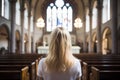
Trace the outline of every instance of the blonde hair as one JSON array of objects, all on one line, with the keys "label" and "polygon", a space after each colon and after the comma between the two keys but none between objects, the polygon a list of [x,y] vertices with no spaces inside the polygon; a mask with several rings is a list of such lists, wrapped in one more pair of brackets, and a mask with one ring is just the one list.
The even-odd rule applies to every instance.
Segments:
[{"label": "blonde hair", "polygon": [[66,30],[62,27],[57,27],[51,34],[51,38],[49,46],[49,53],[47,57],[46,56],[46,60],[45,62],[47,67],[47,71],[56,71],[60,72],[60,71],[64,72],[65,71],[71,67],[74,61],[74,58],[71,52],[71,37],[68,31]]}]

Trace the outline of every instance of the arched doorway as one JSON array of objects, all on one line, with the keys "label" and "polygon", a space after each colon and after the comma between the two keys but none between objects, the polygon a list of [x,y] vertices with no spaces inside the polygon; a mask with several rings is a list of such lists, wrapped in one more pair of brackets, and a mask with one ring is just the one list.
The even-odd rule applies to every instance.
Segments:
[{"label": "arched doorway", "polygon": [[97,42],[96,33],[94,33],[92,38],[93,42],[93,46],[92,44],[93,48],[93,52],[96,53],[97,53]]},{"label": "arched doorway", "polygon": [[103,33],[102,40],[102,52],[103,54],[107,54],[111,52],[111,45],[112,47],[111,40],[111,32],[110,28],[106,28]]},{"label": "arched doorway", "polygon": [[1,55],[2,54],[3,54],[7,52],[9,52],[10,49],[9,48],[10,44],[9,46],[9,31],[8,27],[4,24],[3,23],[0,27],[0,51],[2,51]]},{"label": "arched doorway", "polygon": [[20,33],[17,29],[16,34],[16,53],[20,53]]}]

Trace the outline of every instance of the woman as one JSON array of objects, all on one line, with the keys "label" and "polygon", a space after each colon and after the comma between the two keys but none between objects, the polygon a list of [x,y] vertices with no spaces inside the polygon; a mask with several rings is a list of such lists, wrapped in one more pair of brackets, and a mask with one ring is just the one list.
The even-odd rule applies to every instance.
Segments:
[{"label": "woman", "polygon": [[80,61],[73,56],[71,52],[71,37],[68,31],[66,30],[62,27],[57,27],[51,34],[51,38],[49,46],[49,53],[46,58],[41,59],[38,66],[38,71],[37,76],[38,74],[39,79],[44,80],[80,80],[81,74],[82,76],[81,69]]}]

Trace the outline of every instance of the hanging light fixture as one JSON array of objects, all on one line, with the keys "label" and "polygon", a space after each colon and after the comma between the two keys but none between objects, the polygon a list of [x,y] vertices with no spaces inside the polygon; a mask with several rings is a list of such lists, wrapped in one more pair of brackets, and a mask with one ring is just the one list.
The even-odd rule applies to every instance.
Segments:
[{"label": "hanging light fixture", "polygon": [[45,25],[44,21],[42,17],[40,17],[37,21],[36,25],[38,28],[42,28],[46,26]]},{"label": "hanging light fixture", "polygon": [[74,23],[74,27],[77,28],[81,28],[82,27],[82,23],[80,18],[76,18]]}]

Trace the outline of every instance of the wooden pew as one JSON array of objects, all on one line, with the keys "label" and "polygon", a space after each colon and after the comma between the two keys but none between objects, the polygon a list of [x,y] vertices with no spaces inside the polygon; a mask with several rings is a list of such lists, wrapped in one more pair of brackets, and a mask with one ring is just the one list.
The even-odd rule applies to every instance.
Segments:
[{"label": "wooden pew", "polygon": [[[87,66],[86,64],[87,67],[83,67],[82,65],[83,68],[83,73],[84,71],[83,75],[86,75],[82,77],[85,77],[82,79],[86,80],[90,79],[88,78],[89,76],[89,72],[91,71],[89,71],[91,68],[91,63],[93,65],[97,64],[95,65],[100,64],[98,65],[105,64],[115,64],[116,65],[120,63],[119,60],[120,62],[120,56],[118,55],[108,55],[94,54],[79,54],[81,55],[74,54],[74,56],[75,56],[82,61],[83,64],[81,65],[85,64],[83,63],[87,63]],[[35,63],[36,67],[36,73],[37,71],[37,67],[39,66],[37,66],[40,59],[40,57],[44,57],[47,55],[41,54],[43,55],[39,54],[22,54],[18,55],[10,55],[4,56],[4,57],[9,58],[15,59],[13,58],[16,57],[17,59],[21,59],[22,58],[21,62],[28,59],[29,61],[29,59],[36,60],[37,59],[38,60],[37,63],[36,65]],[[113,60],[113,63],[110,62]],[[2,57],[3,59],[3,55]],[[33,80],[32,78],[31,80]]]},{"label": "wooden pew", "polygon": [[[39,63],[40,58],[46,56],[46,54],[5,54],[5,55],[0,55],[0,62],[2,62],[2,63],[0,63],[1,65],[2,63],[8,64],[6,62],[9,62],[9,63],[12,62],[11,64],[16,65],[16,64],[20,64],[20,65],[28,65],[29,66],[29,72],[30,72],[30,80],[35,80],[37,76],[38,63]],[[25,63],[25,62],[29,62],[29,64]],[[30,61],[31,61],[31,64],[30,64]],[[14,62],[17,61],[16,63]],[[22,64],[23,61],[23,64]],[[36,65],[34,66],[34,65]],[[18,61],[19,61],[19,62]],[[18,62],[18,63],[17,62]]]},{"label": "wooden pew", "polygon": [[36,78],[36,72],[35,68],[37,68],[35,66],[35,62],[27,61],[18,61],[20,60],[16,61],[17,60],[7,61],[3,60],[1,61],[0,59],[0,65],[22,65],[30,67],[29,68],[29,70],[28,70],[30,74],[30,80],[35,80]]},{"label": "wooden pew", "polygon": [[109,66],[95,66],[91,67],[91,71],[92,69],[90,80],[120,80],[120,65],[118,66],[113,66],[115,65],[111,66],[113,65]]},{"label": "wooden pew", "polygon": [[114,60],[120,60],[120,55],[109,55],[95,54],[73,54],[74,56],[82,61],[90,61],[101,60],[105,61],[104,60],[106,61],[111,59]]},{"label": "wooden pew", "polygon": [[89,80],[90,76],[89,78],[89,75],[91,71],[91,66],[98,65],[120,65],[120,61],[119,60],[117,61],[108,60],[110,61],[106,60],[108,61],[102,61],[98,60],[100,61],[89,61],[83,62],[83,67],[82,68],[83,72],[82,70],[83,74],[82,79],[85,80]]},{"label": "wooden pew", "polygon": [[[94,53],[88,53],[90,54],[87,53],[85,54],[73,54],[74,56],[82,61],[81,65],[82,67],[82,74],[83,72],[82,79],[85,80],[89,80],[89,72],[91,71],[90,68],[91,70],[91,65],[95,65],[100,64],[98,65],[104,64],[116,64],[114,65],[120,64],[120,55],[111,55],[113,54],[109,55],[95,54],[96,53],[92,54]],[[112,63],[111,62],[112,60]]]},{"label": "wooden pew", "polygon": [[12,54],[0,55],[0,58],[16,58],[14,57],[19,58],[25,58],[36,59],[41,57],[42,56],[46,56],[46,54],[34,54],[32,53],[26,54],[27,53],[23,54],[19,54],[13,53],[15,54],[10,53]]},{"label": "wooden pew", "polygon": [[[19,61],[23,62],[24,61],[28,61],[35,62],[35,70],[28,70],[30,71],[28,72],[32,72],[32,77],[33,76],[32,78],[31,76],[32,80],[35,80],[37,76],[37,71],[38,63],[40,59],[40,57],[44,55],[43,53],[43,55],[33,54],[9,54],[5,55],[1,55],[0,57],[0,61],[6,61],[4,62],[11,61]],[[34,67],[30,68],[30,69],[34,69],[32,68]],[[34,72],[32,71],[36,71]],[[31,74],[30,73],[30,75],[31,75]],[[34,75],[33,74],[34,73]],[[34,79],[33,78],[34,77]]]},{"label": "wooden pew", "polygon": [[29,70],[28,66],[14,65],[0,65],[0,80],[29,80],[29,77],[28,68]]}]

